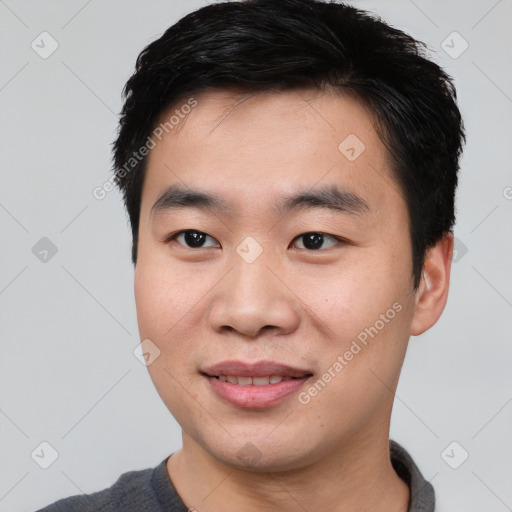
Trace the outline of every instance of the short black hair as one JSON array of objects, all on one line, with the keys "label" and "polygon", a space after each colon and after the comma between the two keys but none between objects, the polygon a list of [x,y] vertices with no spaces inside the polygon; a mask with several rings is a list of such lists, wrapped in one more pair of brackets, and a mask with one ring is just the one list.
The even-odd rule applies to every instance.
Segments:
[{"label": "short black hair", "polygon": [[378,135],[388,149],[393,174],[407,202],[412,249],[414,290],[419,285],[427,249],[452,230],[455,219],[455,194],[460,156],[465,138],[463,123],[456,101],[456,91],[452,80],[441,67],[429,59],[426,45],[400,30],[392,27],[373,14],[342,3],[313,0],[246,0],[212,4],[189,14],[167,29],[161,37],[147,46],[138,56],[134,73],[126,84],[123,93],[125,99],[120,118],[119,133],[113,144],[114,179],[123,194],[132,230],[132,262],[136,264],[141,197],[147,158],[132,158],[146,144],[160,116],[182,99],[207,90],[237,89],[249,92],[296,89],[301,87],[344,90],[354,95],[370,109]]}]

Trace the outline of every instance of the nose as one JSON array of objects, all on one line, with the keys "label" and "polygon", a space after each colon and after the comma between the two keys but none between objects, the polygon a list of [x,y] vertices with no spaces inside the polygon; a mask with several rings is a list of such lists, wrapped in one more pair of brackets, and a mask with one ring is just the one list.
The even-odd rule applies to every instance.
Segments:
[{"label": "nose", "polygon": [[210,325],[216,332],[223,333],[234,331],[248,338],[255,338],[265,333],[280,334],[288,334],[298,328],[300,318],[297,300],[294,294],[278,276],[283,273],[269,267],[269,262],[261,257],[251,263],[247,263],[241,259],[235,262],[235,266],[221,282],[213,299],[213,305],[209,312]]}]

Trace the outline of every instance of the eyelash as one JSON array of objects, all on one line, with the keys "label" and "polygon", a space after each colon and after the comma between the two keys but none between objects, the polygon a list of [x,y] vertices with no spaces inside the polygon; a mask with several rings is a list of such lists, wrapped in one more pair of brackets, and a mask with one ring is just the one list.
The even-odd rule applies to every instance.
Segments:
[{"label": "eyelash", "polygon": [[[216,240],[206,233],[197,230],[191,229],[182,230],[173,234],[166,238],[165,243],[175,242],[185,248],[194,250],[195,249],[202,249],[207,248],[212,246],[193,248],[180,243],[176,240],[179,236],[188,233],[196,233],[200,234],[205,235],[213,240]],[[301,238],[306,235],[319,235],[324,237],[328,237],[333,239],[339,243],[348,243],[344,239],[331,234],[320,231],[309,231],[301,234],[295,237],[292,242]],[[315,252],[324,250],[326,249],[309,249],[305,248],[298,248],[302,250],[306,250],[309,252]],[[331,247],[335,246],[337,244],[333,244]]]}]

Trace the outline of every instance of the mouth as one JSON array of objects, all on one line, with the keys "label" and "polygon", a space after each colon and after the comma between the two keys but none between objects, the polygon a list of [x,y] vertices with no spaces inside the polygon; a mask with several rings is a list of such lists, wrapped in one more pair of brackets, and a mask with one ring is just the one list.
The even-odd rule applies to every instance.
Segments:
[{"label": "mouth", "polygon": [[288,377],[277,375],[258,377],[234,376],[218,375],[220,376],[212,376],[221,381],[225,382],[229,382],[231,384],[245,386],[249,385],[260,386],[264,386],[272,384],[277,384],[281,382],[295,379],[299,379],[302,377]]},{"label": "mouth", "polygon": [[307,370],[275,362],[265,361],[254,363],[246,363],[238,361],[226,361],[201,370],[201,374],[208,379],[211,388],[221,400],[237,407],[244,408],[261,409],[277,405],[301,387],[312,377],[313,373]]}]

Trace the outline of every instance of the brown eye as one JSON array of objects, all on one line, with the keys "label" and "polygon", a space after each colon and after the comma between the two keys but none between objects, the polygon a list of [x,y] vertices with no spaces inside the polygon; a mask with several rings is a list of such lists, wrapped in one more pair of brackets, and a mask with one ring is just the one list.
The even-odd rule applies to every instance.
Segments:
[{"label": "brown eye", "polygon": [[[321,232],[309,232],[298,236],[295,240],[299,242],[295,245],[300,249],[314,250],[325,249],[331,247],[337,244],[340,240],[335,237]],[[327,240],[327,245],[324,244]]]},{"label": "brown eye", "polygon": [[[214,238],[206,234],[206,233],[195,230],[184,230],[178,233],[177,233],[170,238],[170,240],[175,240],[181,245],[188,248],[218,247],[219,245]],[[212,243],[205,244],[208,240],[208,239],[214,242]]]}]

